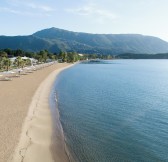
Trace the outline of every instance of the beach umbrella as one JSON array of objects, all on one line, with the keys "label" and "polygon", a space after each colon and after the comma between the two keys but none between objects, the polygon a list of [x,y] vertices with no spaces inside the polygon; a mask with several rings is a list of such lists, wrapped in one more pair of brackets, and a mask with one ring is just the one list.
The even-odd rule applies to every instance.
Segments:
[{"label": "beach umbrella", "polygon": [[33,70],[36,70],[36,67],[34,66],[29,67]]},{"label": "beach umbrella", "polygon": [[24,70],[20,69],[17,69],[18,72],[22,72]]},{"label": "beach umbrella", "polygon": [[11,76],[16,75],[16,72],[14,71],[6,71],[2,73],[7,76]]},{"label": "beach umbrella", "polygon": [[22,69],[17,69],[13,70],[15,73],[19,73],[23,71]]},{"label": "beach umbrella", "polygon": [[14,76],[16,72],[12,71],[7,71],[3,72],[3,75],[6,77],[13,77]]},{"label": "beach umbrella", "polygon": [[26,70],[30,70],[30,68],[28,67],[26,67],[22,69]]},{"label": "beach umbrella", "polygon": [[33,73],[32,69],[29,67],[25,67],[24,70],[28,73]]}]

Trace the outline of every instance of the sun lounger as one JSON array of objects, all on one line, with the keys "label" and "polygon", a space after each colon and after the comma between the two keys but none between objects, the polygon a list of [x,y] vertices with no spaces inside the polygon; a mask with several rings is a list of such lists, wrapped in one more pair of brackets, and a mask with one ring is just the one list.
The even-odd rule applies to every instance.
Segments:
[{"label": "sun lounger", "polygon": [[1,76],[0,81],[11,81],[12,79],[8,77],[2,77]]},{"label": "sun lounger", "polygon": [[33,71],[26,71],[26,73],[33,73]]},{"label": "sun lounger", "polygon": [[28,75],[28,73],[23,72],[21,73],[19,74],[21,75]]},{"label": "sun lounger", "polygon": [[7,76],[10,78],[19,77],[21,76],[17,74],[15,75]]}]

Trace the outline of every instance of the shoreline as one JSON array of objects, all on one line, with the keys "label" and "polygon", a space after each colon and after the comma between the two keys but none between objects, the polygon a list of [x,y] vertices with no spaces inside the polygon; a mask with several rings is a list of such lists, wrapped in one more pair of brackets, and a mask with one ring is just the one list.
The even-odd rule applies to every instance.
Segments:
[{"label": "shoreline", "polygon": [[30,104],[32,100],[32,97],[36,91],[42,81],[53,71],[59,68],[64,67],[69,65],[67,64],[57,64],[57,63],[52,65],[38,70],[33,72],[26,75],[22,75],[19,77],[12,78],[12,81],[0,81],[0,87],[1,91],[0,96],[0,121],[1,125],[0,138],[1,143],[0,148],[0,162],[6,162],[10,160],[19,141],[19,139],[21,132],[23,124],[27,115],[28,109]]},{"label": "shoreline", "polygon": [[[55,150],[54,147],[56,147],[57,144],[54,142],[56,138],[56,137],[53,136],[59,133],[58,132],[60,132],[61,134],[62,139],[63,143],[62,146],[64,146],[64,150],[68,158],[68,161],[71,162],[75,162],[74,158],[71,154],[67,144],[66,139],[62,125],[60,118],[60,113],[58,105],[58,101],[54,87],[51,92],[50,95],[50,105],[52,110],[50,111],[52,111],[53,127],[54,132],[56,132],[58,133],[53,134],[52,141],[53,139],[52,145],[53,143],[53,149],[51,149],[52,154],[53,152],[53,157],[55,157]],[[55,86],[54,84],[53,88],[54,86]],[[53,158],[55,159],[57,158]]]},{"label": "shoreline", "polygon": [[[54,154],[56,154],[57,155],[53,157],[52,150],[52,145],[53,127],[52,116],[49,103],[49,98],[50,92],[56,78],[59,73],[67,68],[71,67],[73,65],[68,65],[68,66],[60,68],[54,71],[47,76],[44,81],[40,84],[33,97],[32,100],[31,105],[30,103],[28,114],[25,120],[22,131],[20,140],[15,152],[15,153],[11,161],[14,162],[23,162],[21,161],[28,162],[38,162],[36,161],[44,162],[49,161],[47,162],[57,161],[63,162],[67,162],[69,161],[66,156],[67,156],[62,146],[62,141],[61,137],[54,139],[57,140],[57,146],[54,150]],[[60,132],[57,132],[57,136],[59,136]]]},{"label": "shoreline", "polygon": [[[48,146],[50,148],[51,139],[48,138],[45,143],[37,133],[42,134],[44,138],[45,137],[50,136],[45,132],[49,132],[49,134],[52,134],[52,129],[47,127],[52,127],[51,112],[49,105],[49,100],[48,102],[49,95],[47,96],[45,92],[41,93],[41,92],[46,90],[46,87],[48,87],[48,95],[52,84],[56,78],[56,74],[62,70],[71,66],[71,64],[57,64],[57,63],[47,67],[43,68],[27,75],[21,76],[22,77],[12,79],[12,81],[0,81],[0,88],[2,93],[0,93],[0,104],[1,102],[0,111],[0,119],[1,127],[0,138],[1,142],[0,149],[0,162],[14,161],[18,152],[17,152],[21,143],[24,147],[27,142],[23,142],[24,137],[22,137],[23,133],[26,128],[25,123],[29,123],[34,124],[31,128],[32,129],[27,135],[33,135],[33,138],[38,139],[36,142],[37,146],[39,144]],[[41,109],[42,104],[44,108],[39,111],[32,111],[33,109],[30,112],[30,106],[35,106],[39,105]],[[39,88],[47,78],[52,75],[52,76],[43,88],[44,90],[37,92]],[[30,123],[30,120],[33,114],[36,116],[39,116],[39,120],[35,126],[33,119]],[[43,104],[37,102],[41,95],[44,97]],[[21,155],[25,154],[25,150],[22,148]],[[32,134],[32,130],[37,130],[35,131],[37,132]],[[44,124],[48,119],[48,124]],[[30,146],[33,146],[31,141]],[[39,133],[43,131],[45,133]],[[49,155],[51,150],[49,150]],[[49,131],[45,130],[49,129]],[[31,162],[34,160],[30,160]]]}]

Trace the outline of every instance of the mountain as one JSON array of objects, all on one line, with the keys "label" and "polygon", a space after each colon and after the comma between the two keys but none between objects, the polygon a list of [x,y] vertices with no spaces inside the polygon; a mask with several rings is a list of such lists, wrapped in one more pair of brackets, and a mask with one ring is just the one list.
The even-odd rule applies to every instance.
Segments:
[{"label": "mountain", "polygon": [[38,51],[46,49],[52,52],[59,52],[60,50],[67,51],[75,51],[81,53],[86,53],[109,54],[114,54],[133,53],[137,53],[135,54],[142,53],[150,54],[161,53],[168,53],[168,42],[162,40],[156,37],[140,35],[138,34],[94,34],[75,32],[65,30],[56,28],[51,28],[49,29],[45,29],[37,32],[29,36],[16,36],[12,37],[6,36],[0,36],[0,49],[8,48],[15,49],[22,49],[28,51]]}]

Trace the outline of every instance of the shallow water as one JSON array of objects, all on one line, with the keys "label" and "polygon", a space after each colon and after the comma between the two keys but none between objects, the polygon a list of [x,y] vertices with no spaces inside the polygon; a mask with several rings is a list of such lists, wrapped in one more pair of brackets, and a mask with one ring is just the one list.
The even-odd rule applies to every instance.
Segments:
[{"label": "shallow water", "polygon": [[58,109],[59,107],[61,121],[68,146],[73,156],[80,162],[109,162],[122,161],[137,162],[142,161],[147,162],[164,161],[168,161],[168,77],[168,60],[115,60],[110,62],[108,61],[102,64],[78,64],[73,67],[62,72],[59,76],[55,83],[55,91],[57,95]]}]

